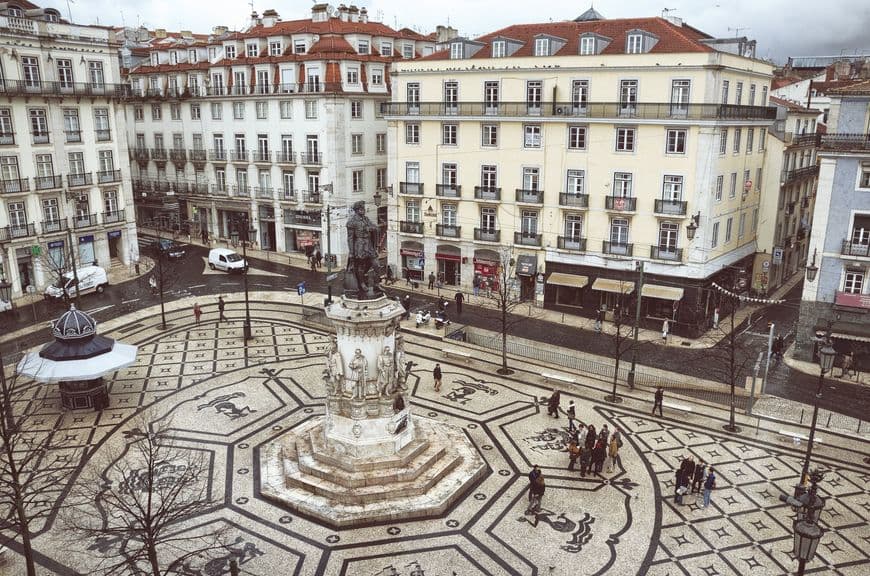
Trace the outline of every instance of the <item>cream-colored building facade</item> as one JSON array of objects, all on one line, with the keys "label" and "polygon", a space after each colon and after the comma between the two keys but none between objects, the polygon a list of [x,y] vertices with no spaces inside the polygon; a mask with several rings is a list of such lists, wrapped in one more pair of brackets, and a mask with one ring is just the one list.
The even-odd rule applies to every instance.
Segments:
[{"label": "cream-colored building facade", "polygon": [[389,262],[415,279],[425,279],[433,271],[444,284],[469,288],[483,279],[492,283],[500,256],[509,250],[516,263],[519,295],[544,301],[544,306],[593,315],[601,306],[627,305],[621,293],[634,294],[637,262],[644,262],[646,277],[643,300],[645,317],[679,323],[691,330],[706,323],[715,307],[710,288],[712,281],[745,283],[754,256],[766,132],[776,115],[766,102],[772,67],[766,62],[717,50],[709,37],[687,26],[658,18],[518,25],[472,40],[457,38],[442,53],[394,66],[392,100],[385,112],[388,121],[390,197]]}]

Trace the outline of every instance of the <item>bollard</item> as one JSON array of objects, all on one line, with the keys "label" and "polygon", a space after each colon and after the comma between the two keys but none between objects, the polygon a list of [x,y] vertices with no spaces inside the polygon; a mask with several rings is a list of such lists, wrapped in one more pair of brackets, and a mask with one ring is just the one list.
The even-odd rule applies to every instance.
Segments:
[{"label": "bollard", "polygon": [[826,427],[829,428],[830,428],[831,419],[832,415],[832,412],[829,412],[828,419],[827,418],[827,423]]}]

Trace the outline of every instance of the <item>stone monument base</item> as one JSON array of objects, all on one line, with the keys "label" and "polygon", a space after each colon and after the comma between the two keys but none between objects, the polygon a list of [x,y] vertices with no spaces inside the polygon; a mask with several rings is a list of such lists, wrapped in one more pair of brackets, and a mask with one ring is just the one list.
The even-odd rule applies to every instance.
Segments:
[{"label": "stone monument base", "polygon": [[261,493],[265,498],[333,526],[340,527],[441,515],[471,486],[486,473],[486,464],[466,435],[457,427],[421,417],[413,417],[413,438],[393,455],[354,457],[327,441],[324,432],[324,418],[307,422],[264,445],[261,450]]}]

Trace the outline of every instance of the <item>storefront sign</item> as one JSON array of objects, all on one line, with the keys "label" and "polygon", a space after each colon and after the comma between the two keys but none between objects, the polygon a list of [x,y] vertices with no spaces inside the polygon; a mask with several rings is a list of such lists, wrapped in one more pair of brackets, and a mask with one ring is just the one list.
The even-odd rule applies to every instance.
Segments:
[{"label": "storefront sign", "polygon": [[320,226],[322,221],[320,211],[287,210],[285,213],[286,224],[291,224]]},{"label": "storefront sign", "polygon": [[296,240],[297,246],[304,247],[309,246],[313,246],[318,243],[319,238],[314,235],[316,234],[314,231],[298,230],[296,232]]},{"label": "storefront sign", "polygon": [[457,254],[436,253],[436,259],[445,260],[450,261],[461,262],[461,256]]},{"label": "storefront sign", "polygon": [[60,240],[56,240],[58,241],[53,241],[49,242],[47,246],[50,250],[53,249],[63,248],[64,244],[64,241]]},{"label": "storefront sign", "polygon": [[855,308],[870,309],[870,294],[855,294],[843,292],[837,292],[835,299],[835,305]]},{"label": "storefront sign", "polygon": [[92,235],[85,235],[87,236],[82,236],[78,238],[79,245],[80,244],[84,244],[93,243],[94,241],[94,236]]},{"label": "storefront sign", "polygon": [[115,230],[117,231],[109,231],[107,235],[109,239],[120,238],[122,234],[120,230]]},{"label": "storefront sign", "polygon": [[775,247],[772,252],[773,256],[773,262],[776,264],[781,264],[783,259],[783,248]]},{"label": "storefront sign", "polygon": [[413,257],[422,258],[424,254],[422,250],[416,250],[404,248],[401,248],[400,253],[403,256],[409,256]]}]

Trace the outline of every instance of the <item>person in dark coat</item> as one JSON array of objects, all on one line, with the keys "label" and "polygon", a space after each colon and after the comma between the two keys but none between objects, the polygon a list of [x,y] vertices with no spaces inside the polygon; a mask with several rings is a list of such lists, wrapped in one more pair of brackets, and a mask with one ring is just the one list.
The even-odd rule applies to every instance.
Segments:
[{"label": "person in dark coat", "polygon": [[434,288],[436,278],[434,273],[432,272],[431,271],[428,277],[428,286],[429,290]]},{"label": "person in dark coat", "polygon": [[606,456],[606,449],[605,444],[600,441],[597,441],[592,451],[592,461],[594,468],[594,472],[599,475],[602,472],[603,466]]},{"label": "person in dark coat", "polygon": [[404,319],[410,319],[411,304],[411,300],[410,295],[406,294],[403,299],[402,303],[405,310]]},{"label": "person in dark coat", "polygon": [[457,314],[461,316],[464,299],[464,296],[461,291],[457,291],[454,297],[455,303],[456,301],[456,306]]},{"label": "person in dark coat", "polygon": [[577,436],[576,431],[577,429],[575,424],[576,414],[576,410],[575,405],[573,400],[570,400],[566,412],[569,422],[568,431],[573,434],[575,439]]},{"label": "person in dark coat", "polygon": [[219,316],[219,322],[227,320],[225,316],[224,315],[225,306],[225,302],[222,296],[219,296],[218,302]]},{"label": "person in dark coat", "polygon": [[598,435],[598,441],[602,443],[606,447],[608,443],[609,439],[609,432],[608,428],[606,424],[604,424]]},{"label": "person in dark coat", "polygon": [[587,433],[585,441],[585,447],[587,451],[591,451],[594,446],[597,439],[597,433],[594,425],[590,424],[587,428]]},{"label": "person in dark coat", "polygon": [[683,505],[683,497],[681,489],[684,484],[684,477],[682,469],[679,468],[675,470],[675,475],[674,486],[675,494],[674,499],[676,504]]},{"label": "person in dark coat", "polygon": [[580,461],[580,476],[585,478],[587,471],[591,471],[592,457],[592,450],[588,448],[582,448],[579,459]]},{"label": "person in dark coat", "polygon": [[440,365],[436,363],[436,365],[433,370],[434,388],[436,392],[439,391],[442,383],[442,371]]},{"label": "person in dark coat", "polygon": [[560,392],[558,390],[554,389],[548,401],[548,414],[557,418],[559,417],[560,396]]},{"label": "person in dark coat", "polygon": [[691,455],[681,462],[681,469],[683,473],[684,481],[684,486],[689,487],[692,482],[694,478],[695,468],[695,464]]},{"label": "person in dark coat", "polygon": [[527,514],[531,513],[536,515],[536,519],[533,525],[537,525],[537,515],[541,509],[542,498],[545,491],[545,480],[543,474],[539,473],[535,479],[531,484],[529,490],[529,498],[530,504],[528,509],[526,512]]},{"label": "person in dark coat", "polygon": [[651,414],[655,415],[654,414],[658,407],[660,417],[664,415],[662,414],[663,398],[663,390],[661,387],[657,387],[654,398],[654,405]]},{"label": "person in dark coat", "polygon": [[702,484],[704,479],[706,468],[703,461],[699,461],[695,467],[693,480],[692,482],[691,493],[695,494],[700,493]]},{"label": "person in dark coat", "polygon": [[569,455],[569,459],[568,470],[574,470],[575,465],[580,455],[581,451],[577,444],[573,439],[569,443],[566,451],[567,451]]}]

